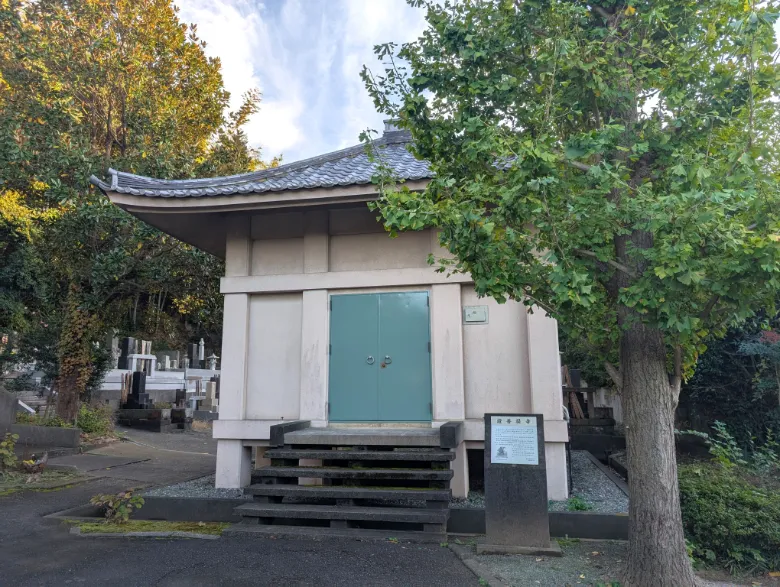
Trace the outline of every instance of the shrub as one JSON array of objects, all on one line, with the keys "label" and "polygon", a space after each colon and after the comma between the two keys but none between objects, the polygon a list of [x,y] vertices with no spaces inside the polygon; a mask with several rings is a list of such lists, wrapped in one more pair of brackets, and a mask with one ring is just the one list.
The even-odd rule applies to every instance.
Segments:
[{"label": "shrub", "polygon": [[567,511],[588,511],[594,509],[591,505],[583,499],[578,496],[572,495],[567,501]]},{"label": "shrub", "polygon": [[107,522],[120,524],[125,523],[129,520],[130,515],[134,509],[138,509],[144,505],[144,498],[134,495],[132,491],[124,491],[114,495],[108,494],[101,494],[93,496],[90,501],[91,504],[102,509]]},{"label": "shrub", "polygon": [[780,492],[751,482],[745,470],[737,467],[725,467],[717,463],[680,466],[679,474],[681,505],[683,522],[694,558],[701,562],[723,566],[733,572],[738,571],[761,572],[769,570],[780,570]]},{"label": "shrub", "polygon": [[112,434],[114,427],[112,410],[107,405],[101,405],[91,406],[83,403],[80,407],[77,420],[77,426],[86,434],[91,434],[99,436],[106,436]]},{"label": "shrub", "polygon": [[18,439],[18,435],[9,433],[6,433],[4,439],[0,443],[0,470],[14,469],[19,463],[14,450],[16,442]]},{"label": "shrub", "polygon": [[20,424],[35,425],[39,426],[52,427],[71,428],[74,426],[67,422],[57,415],[53,415],[45,417],[38,414],[33,414],[21,412],[16,413],[16,422]]}]

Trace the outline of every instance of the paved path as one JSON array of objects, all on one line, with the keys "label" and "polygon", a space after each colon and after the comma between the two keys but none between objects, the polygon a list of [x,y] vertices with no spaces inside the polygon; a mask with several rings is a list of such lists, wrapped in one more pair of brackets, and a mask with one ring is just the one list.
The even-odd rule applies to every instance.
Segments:
[{"label": "paved path", "polygon": [[128,487],[144,487],[152,485],[166,485],[212,474],[215,469],[216,442],[206,433],[182,433],[164,434],[147,432],[129,429],[119,429],[127,440],[111,444],[84,454],[61,457],[50,459],[49,465],[73,467],[90,476],[128,480]]},{"label": "paved path", "polygon": [[95,494],[117,492],[128,487],[177,482],[214,472],[214,458],[209,439],[198,435],[158,435],[148,439],[143,433],[131,432],[129,436],[141,444],[122,442],[86,454],[69,457],[78,468],[95,478],[88,483],[54,492],[23,492],[0,498],[0,587],[71,585],[123,587],[128,586],[232,586],[349,586],[460,587],[479,585],[478,580],[448,549],[439,546],[350,540],[319,541],[247,537],[231,537],[218,540],[84,538],[68,535],[66,526],[42,518],[47,514],[84,504]]}]

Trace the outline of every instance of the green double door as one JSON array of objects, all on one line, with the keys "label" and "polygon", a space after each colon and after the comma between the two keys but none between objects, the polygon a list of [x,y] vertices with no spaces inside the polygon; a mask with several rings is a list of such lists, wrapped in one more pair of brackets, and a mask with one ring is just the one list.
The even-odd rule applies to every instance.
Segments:
[{"label": "green double door", "polygon": [[431,366],[428,292],[400,292],[373,294],[337,295],[331,296],[329,395],[329,420],[336,422],[376,422],[385,421],[406,422],[431,420]]}]

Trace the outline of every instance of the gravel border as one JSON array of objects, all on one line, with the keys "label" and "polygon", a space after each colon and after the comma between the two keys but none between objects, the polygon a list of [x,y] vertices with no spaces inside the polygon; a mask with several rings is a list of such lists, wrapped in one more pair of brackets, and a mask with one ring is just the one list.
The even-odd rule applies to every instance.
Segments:
[{"label": "gravel border", "polygon": [[242,489],[214,488],[215,479],[215,475],[210,475],[188,481],[165,486],[155,487],[144,491],[141,495],[152,497],[194,498],[211,499],[244,499],[251,500],[253,496],[244,494]]},{"label": "gravel border", "polygon": [[[615,483],[590,460],[586,451],[571,451],[571,458],[573,487],[571,495],[578,497],[592,507],[591,511],[599,513],[627,513],[629,502],[628,498]],[[564,501],[551,502],[550,511],[568,511],[568,503]]]},{"label": "gravel border", "polygon": [[150,531],[146,532],[136,531],[138,532],[105,532],[83,533],[79,527],[71,527],[69,534],[86,538],[98,537],[102,538],[111,537],[117,537],[124,538],[128,537],[137,538],[186,538],[212,540],[219,539],[219,535],[188,532],[183,531],[157,532]]},{"label": "gravel border", "polygon": [[[571,494],[586,502],[591,507],[590,511],[597,513],[628,513],[628,498],[612,479],[607,475],[592,462],[587,451],[571,451],[571,468],[573,487]],[[467,498],[453,498],[450,503],[450,507],[454,509],[471,508],[485,508],[485,497],[483,491],[471,491]],[[556,512],[564,512],[569,511],[569,501],[550,501],[549,506],[549,511]]]}]

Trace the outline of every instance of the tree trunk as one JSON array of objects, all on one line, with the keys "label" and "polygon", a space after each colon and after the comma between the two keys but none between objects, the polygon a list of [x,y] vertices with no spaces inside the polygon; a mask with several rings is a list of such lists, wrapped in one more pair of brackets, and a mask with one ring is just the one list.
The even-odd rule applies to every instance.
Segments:
[{"label": "tree trunk", "polygon": [[78,411],[80,391],[78,385],[78,377],[72,373],[59,379],[56,411],[58,416],[67,422],[71,422],[75,421]]},{"label": "tree trunk", "polygon": [[629,553],[625,584],[631,587],[687,587],[697,585],[687,554],[681,518],[674,432],[674,415],[677,400],[670,386],[667,370],[665,345],[661,332],[635,322],[621,337],[621,364],[623,387],[622,399],[625,415],[630,497],[629,514]]}]

